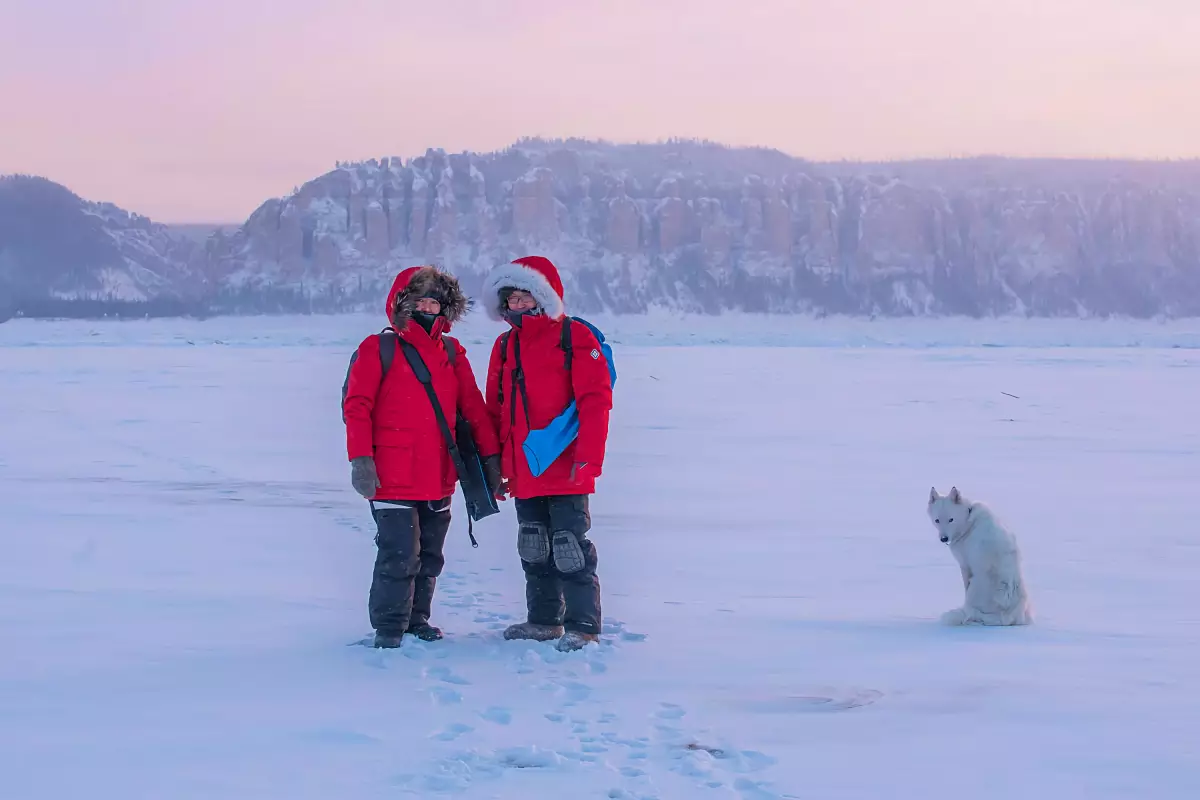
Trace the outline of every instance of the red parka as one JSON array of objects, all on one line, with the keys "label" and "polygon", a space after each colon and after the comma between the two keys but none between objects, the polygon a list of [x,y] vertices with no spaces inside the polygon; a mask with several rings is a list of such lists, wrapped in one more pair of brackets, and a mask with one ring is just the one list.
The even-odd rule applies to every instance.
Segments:
[{"label": "red parka", "polygon": [[[508,287],[529,291],[539,303],[540,313],[523,317],[519,326],[509,323],[511,333],[499,336],[491,352],[486,388],[486,405],[500,435],[502,472],[514,497],[524,499],[546,495],[592,494],[604,463],[612,399],[608,367],[595,335],[582,323],[570,321],[564,314],[563,293],[557,270],[549,260],[535,255],[495,268],[485,281],[484,294],[490,316],[504,319],[499,292]],[[529,431],[545,427],[575,399],[581,425],[576,439],[539,477],[532,476],[522,446]],[[572,364],[568,372],[561,347],[562,325],[571,324]],[[524,392],[512,371],[519,365],[524,373]],[[572,468],[578,462],[588,466],[571,480]]]},{"label": "red parka", "polygon": [[[451,496],[458,476],[427,393],[414,374],[399,342],[386,378],[381,381],[380,338],[375,334],[362,341],[350,368],[344,405],[348,459],[374,455],[380,485],[373,500],[436,500]],[[401,338],[415,347],[430,371],[433,386],[451,430],[459,408],[472,429],[481,456],[486,457],[500,452],[497,434],[462,344],[442,334],[466,311],[466,301],[454,277],[427,267],[414,267],[399,273],[386,300],[389,319]],[[417,298],[438,295],[444,310],[428,332],[412,318]],[[451,365],[445,348],[453,347],[457,356]]]}]

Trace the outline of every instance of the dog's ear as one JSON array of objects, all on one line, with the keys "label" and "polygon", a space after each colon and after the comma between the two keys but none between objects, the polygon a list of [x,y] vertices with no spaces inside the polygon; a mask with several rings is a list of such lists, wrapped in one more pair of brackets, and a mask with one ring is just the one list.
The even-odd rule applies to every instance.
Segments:
[{"label": "dog's ear", "polygon": [[935,487],[931,487],[929,499],[929,504],[931,505],[939,499],[939,495]]},{"label": "dog's ear", "polygon": [[952,503],[957,504],[961,504],[962,498],[960,491],[955,487],[953,487],[948,495]]}]

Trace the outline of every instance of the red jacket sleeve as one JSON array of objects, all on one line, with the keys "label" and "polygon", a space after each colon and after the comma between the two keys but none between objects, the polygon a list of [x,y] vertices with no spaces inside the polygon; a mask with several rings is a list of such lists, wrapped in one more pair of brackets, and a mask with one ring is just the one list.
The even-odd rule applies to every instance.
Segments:
[{"label": "red jacket sleeve", "polygon": [[485,458],[500,453],[499,439],[493,419],[486,406],[464,348],[459,341],[455,340],[447,343],[456,348],[454,364],[458,385],[457,403],[473,432],[480,455]]},{"label": "red jacket sleeve", "polygon": [[575,460],[601,469],[605,455],[610,413],[612,406],[612,390],[607,362],[596,337],[587,326],[572,321],[572,383],[579,419],[580,427],[575,450]]},{"label": "red jacket sleeve", "polygon": [[374,456],[372,415],[382,376],[378,336],[370,336],[360,344],[349,370],[346,396],[343,405],[346,430],[348,459],[364,456]]},{"label": "red jacket sleeve", "polygon": [[498,401],[500,382],[502,380],[500,363],[501,343],[503,335],[494,343],[490,357],[485,392],[485,401],[488,412],[496,432],[500,430],[502,409]]}]

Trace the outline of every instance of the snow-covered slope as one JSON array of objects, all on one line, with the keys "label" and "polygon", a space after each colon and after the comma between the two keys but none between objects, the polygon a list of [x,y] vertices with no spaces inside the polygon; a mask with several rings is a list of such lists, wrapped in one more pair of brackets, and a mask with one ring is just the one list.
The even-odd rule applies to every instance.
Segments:
[{"label": "snow-covered slope", "polygon": [[729,148],[695,141],[632,146],[530,139],[501,152],[485,154],[430,152],[406,162],[394,157],[344,165],[259,208],[240,231],[209,240],[208,270],[225,289],[228,308],[272,302],[298,310],[374,304],[398,267],[435,260],[458,272],[472,289],[490,265],[529,253],[547,253],[561,266],[570,302],[576,310],[642,311],[653,306],[692,311],[807,311],[873,314],[1200,315],[1200,163],[1027,161],[998,159],[868,165],[807,163],[770,150]]},{"label": "snow-covered slope", "polygon": [[197,295],[204,291],[202,278],[188,266],[198,250],[197,245],[140,215],[130,213],[111,204],[85,201],[59,184],[40,178],[25,176],[0,176],[0,312],[4,307],[67,300],[87,300],[137,302],[166,297],[179,298]]}]

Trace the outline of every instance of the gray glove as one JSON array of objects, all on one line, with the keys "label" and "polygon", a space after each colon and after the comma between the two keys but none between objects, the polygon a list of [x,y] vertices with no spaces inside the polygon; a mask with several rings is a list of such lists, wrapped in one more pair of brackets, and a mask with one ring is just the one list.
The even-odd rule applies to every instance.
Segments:
[{"label": "gray glove", "polygon": [[372,456],[364,456],[351,459],[351,480],[353,488],[366,499],[370,499],[374,497],[377,488],[381,486],[378,477],[375,463]]}]

